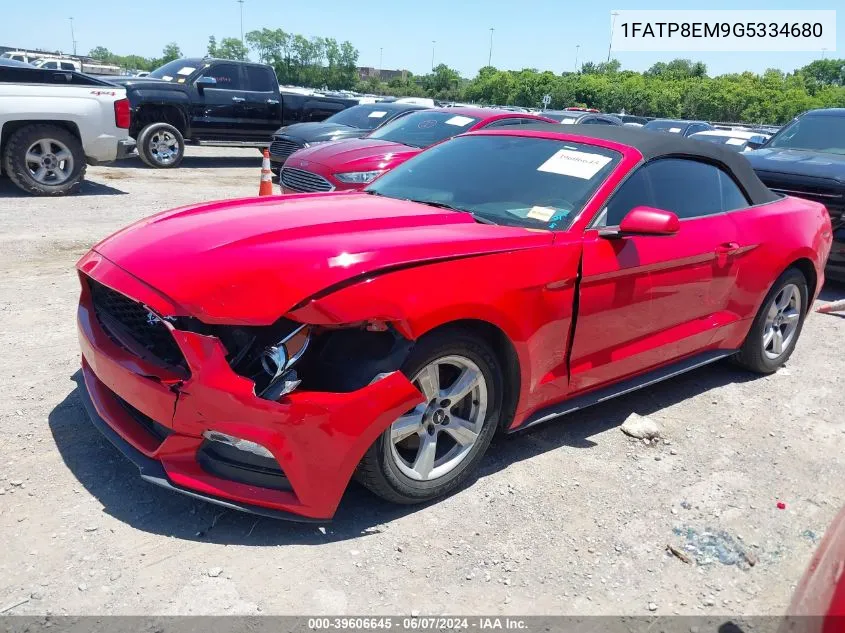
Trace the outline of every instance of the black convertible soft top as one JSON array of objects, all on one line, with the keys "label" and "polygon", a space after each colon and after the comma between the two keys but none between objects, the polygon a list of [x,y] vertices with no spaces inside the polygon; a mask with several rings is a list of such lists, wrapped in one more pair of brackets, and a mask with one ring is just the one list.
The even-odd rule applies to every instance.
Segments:
[{"label": "black convertible soft top", "polygon": [[718,164],[730,172],[745,191],[754,205],[767,203],[778,199],[778,195],[768,189],[760,180],[745,157],[741,154],[727,149],[717,144],[698,141],[671,134],[665,134],[624,126],[605,126],[591,125],[563,126],[559,124],[539,123],[530,125],[520,126],[512,131],[520,132],[531,130],[578,136],[612,141],[635,148],[643,155],[645,161],[666,157],[691,157]]}]

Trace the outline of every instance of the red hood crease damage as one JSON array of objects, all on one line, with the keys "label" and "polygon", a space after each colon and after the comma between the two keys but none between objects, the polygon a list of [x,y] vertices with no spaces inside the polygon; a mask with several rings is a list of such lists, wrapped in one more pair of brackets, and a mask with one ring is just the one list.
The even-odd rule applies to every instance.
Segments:
[{"label": "red hood crease damage", "polygon": [[469,214],[365,194],[331,193],[216,202],[181,208],[152,216],[110,236],[94,247],[95,251],[137,279],[163,294],[182,311],[181,316],[193,316],[209,324],[268,325],[302,301],[335,285],[380,271],[441,260],[482,255],[551,244],[553,236],[550,232],[477,224]]}]

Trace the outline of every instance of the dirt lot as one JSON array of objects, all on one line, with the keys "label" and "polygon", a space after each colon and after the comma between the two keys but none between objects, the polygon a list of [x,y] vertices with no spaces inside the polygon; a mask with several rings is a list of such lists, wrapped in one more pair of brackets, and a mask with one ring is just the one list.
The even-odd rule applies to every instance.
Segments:
[{"label": "dirt lot", "polygon": [[[490,450],[479,479],[458,494],[428,507],[398,508],[382,503],[353,484],[333,522],[322,527],[282,523],[222,509],[159,489],[138,480],[137,471],[88,423],[75,390],[78,355],[74,323],[77,285],[72,266],[91,244],[127,223],[166,208],[216,198],[252,195],[257,192],[260,158],[254,150],[191,149],[181,170],[153,172],[134,160],[116,167],[91,168],[82,195],[52,200],[24,197],[6,180],[0,182],[0,347],[4,351],[0,429],[3,438],[0,468],[0,609],[27,599],[8,613],[105,614],[290,613],[647,614],[651,602],[657,614],[780,614],[822,533],[845,499],[845,394],[841,373],[845,317],[811,314],[790,365],[772,377],[758,378],[721,363],[516,437],[499,440]],[[629,439],[617,428],[631,411],[650,416],[663,427],[667,442],[652,447]],[[666,545],[698,549],[691,565],[666,553]],[[845,287],[828,284],[822,297],[828,300],[845,297]]]}]

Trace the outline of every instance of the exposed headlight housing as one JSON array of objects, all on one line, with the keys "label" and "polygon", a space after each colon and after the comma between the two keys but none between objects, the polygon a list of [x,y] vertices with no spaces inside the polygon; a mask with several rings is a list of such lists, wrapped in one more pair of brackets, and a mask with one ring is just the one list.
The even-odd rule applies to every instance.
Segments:
[{"label": "exposed headlight housing", "polygon": [[371,170],[373,171],[352,172],[340,173],[334,174],[335,178],[344,183],[351,184],[367,184],[371,182],[376,178],[382,174],[386,170]]},{"label": "exposed headlight housing", "polygon": [[311,340],[311,329],[309,325],[303,324],[293,330],[276,343],[265,348],[261,355],[260,360],[263,369],[270,378],[269,383],[259,395],[266,398],[274,400],[294,390],[301,382],[292,368],[303,355],[307,349]]}]

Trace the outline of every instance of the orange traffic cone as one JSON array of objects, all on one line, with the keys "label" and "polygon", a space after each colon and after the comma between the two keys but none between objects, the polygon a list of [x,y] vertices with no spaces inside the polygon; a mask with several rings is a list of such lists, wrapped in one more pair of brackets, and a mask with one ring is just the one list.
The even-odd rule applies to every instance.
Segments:
[{"label": "orange traffic cone", "polygon": [[269,153],[268,149],[266,147],[263,151],[263,157],[261,175],[259,191],[258,195],[261,196],[273,195],[272,180]]},{"label": "orange traffic cone", "polygon": [[829,303],[818,308],[816,312],[823,313],[829,313],[841,311],[845,311],[845,300]]}]

